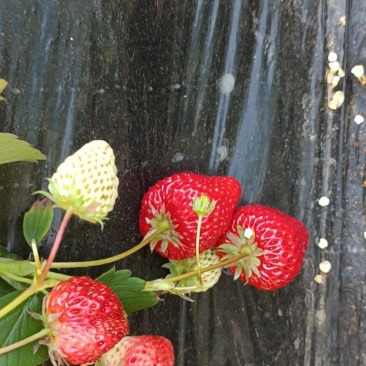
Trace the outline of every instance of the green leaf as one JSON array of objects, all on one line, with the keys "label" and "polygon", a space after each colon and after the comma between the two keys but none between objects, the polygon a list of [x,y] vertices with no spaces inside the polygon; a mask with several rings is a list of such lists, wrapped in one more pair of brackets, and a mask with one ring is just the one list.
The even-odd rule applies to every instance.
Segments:
[{"label": "green leaf", "polygon": [[[14,291],[14,287],[1,278],[0,279],[0,298]],[[1,320],[0,323],[1,325]]]},{"label": "green leaf", "polygon": [[108,285],[120,300],[126,313],[130,313],[155,306],[159,301],[155,292],[147,291],[142,291],[145,285],[145,281],[139,278],[131,277],[131,270],[122,270],[116,271],[114,267],[97,279],[98,281]]},{"label": "green leaf", "polygon": [[44,200],[34,202],[32,208],[24,215],[23,226],[23,230],[24,236],[29,246],[31,246],[32,240],[34,239],[37,245],[38,245],[47,233],[51,225],[53,217],[53,213],[52,202],[48,198],[42,199]]},{"label": "green leaf", "polygon": [[16,135],[8,133],[0,133],[0,164],[10,163],[11,162],[20,161],[37,162],[37,160],[46,160],[46,156],[26,142],[18,139]]},{"label": "green leaf", "polygon": [[0,245],[0,257],[8,258],[16,260],[21,260],[24,259],[19,256],[10,252],[4,247]]},{"label": "green leaf", "polygon": [[[6,316],[0,320],[0,325],[1,329],[0,336],[0,348],[14,343],[24,339],[40,331],[43,327],[42,322],[31,317],[28,312],[32,312],[41,314],[42,310],[42,299],[43,295],[39,294],[33,296]],[[40,345],[36,353],[34,353],[34,346],[37,340],[22,347],[0,356],[0,366],[18,365],[27,366],[35,366],[44,363],[48,358],[48,351],[46,346]],[[2,308],[20,294],[22,291],[16,291],[0,298],[0,308]]]},{"label": "green leaf", "polygon": [[12,280],[7,275],[8,271],[12,274],[18,274],[16,275],[26,276],[34,273],[34,267],[30,265],[20,257],[7,251],[5,248],[0,245],[0,298],[4,295],[17,289],[23,289],[25,286],[25,284]]}]

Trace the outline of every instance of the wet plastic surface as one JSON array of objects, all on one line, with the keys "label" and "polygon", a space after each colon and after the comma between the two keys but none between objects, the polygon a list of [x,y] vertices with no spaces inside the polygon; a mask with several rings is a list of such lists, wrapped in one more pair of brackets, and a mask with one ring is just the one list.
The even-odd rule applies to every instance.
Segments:
[{"label": "wet plastic surface", "polygon": [[[106,139],[115,150],[121,185],[119,201],[103,232],[96,226],[73,219],[59,255],[58,260],[80,260],[104,257],[121,252],[140,240],[137,224],[140,199],[149,186],[168,174],[187,170],[208,174],[229,174],[239,179],[243,187],[242,203],[261,203],[276,207],[303,220],[312,235],[302,274],[290,286],[272,293],[260,292],[224,276],[212,291],[195,297],[194,304],[169,296],[154,309],[132,315],[132,334],[152,333],[169,337],[175,346],[177,365],[257,366],[278,365],[366,365],[365,204],[365,124],[357,125],[353,120],[356,114],[366,115],[366,91],[349,72],[354,65],[366,63],[366,5],[365,1],[279,1],[218,1],[132,1],[0,0],[0,76],[10,82],[5,94],[8,104],[0,104],[0,130],[17,134],[37,147],[48,156],[48,162],[37,165],[21,164],[0,167],[2,209],[0,215],[1,243],[12,251],[25,255],[27,250],[21,231],[22,217],[33,201],[31,193],[40,187],[65,157],[92,139]],[[325,83],[329,51],[335,51],[346,75],[337,89],[345,91],[346,103],[335,112],[326,107],[333,92]],[[160,267],[164,260],[146,250],[116,266],[132,269],[135,276],[151,279],[165,273]],[[332,269],[321,286],[314,281],[321,260],[330,260]],[[330,197],[330,205],[322,209],[316,201],[323,195]],[[320,237],[328,238],[329,247],[322,251],[316,245]],[[44,248],[45,252],[54,239],[51,234]],[[96,276],[108,267],[89,272]],[[346,26],[339,21],[347,15]]]}]

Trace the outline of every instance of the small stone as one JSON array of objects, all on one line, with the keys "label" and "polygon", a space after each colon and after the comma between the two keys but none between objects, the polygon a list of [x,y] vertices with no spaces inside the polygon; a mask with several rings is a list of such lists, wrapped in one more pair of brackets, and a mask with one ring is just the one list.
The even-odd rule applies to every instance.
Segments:
[{"label": "small stone", "polygon": [[329,198],[325,196],[322,196],[319,200],[319,205],[323,207],[328,206],[330,202]]},{"label": "small stone", "polygon": [[333,62],[337,61],[337,54],[334,52],[330,52],[328,55],[328,60],[329,62]]},{"label": "small stone", "polygon": [[178,152],[177,152],[174,156],[171,161],[174,163],[181,162],[183,159],[184,161],[184,155],[182,153]]},{"label": "small stone", "polygon": [[318,243],[318,247],[322,249],[324,249],[328,247],[328,241],[324,238],[320,238],[319,242]]},{"label": "small stone", "polygon": [[364,233],[364,237],[366,240],[366,230]]},{"label": "small stone", "polygon": [[354,122],[358,124],[358,125],[364,122],[364,117],[361,115],[356,115],[354,118]]},{"label": "small stone", "polygon": [[328,261],[324,261],[320,263],[319,266],[320,271],[324,273],[329,273],[329,272],[331,269],[331,263]]},{"label": "small stone", "polygon": [[319,274],[315,276],[314,279],[317,283],[322,284],[323,284],[323,276]]}]

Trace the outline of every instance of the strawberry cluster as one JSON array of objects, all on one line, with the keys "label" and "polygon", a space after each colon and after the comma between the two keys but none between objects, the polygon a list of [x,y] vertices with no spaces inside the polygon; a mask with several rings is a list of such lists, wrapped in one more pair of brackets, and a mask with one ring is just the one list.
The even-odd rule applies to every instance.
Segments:
[{"label": "strawberry cluster", "polygon": [[[167,278],[177,276],[197,270],[199,263],[203,269],[216,263],[233,260],[227,267],[234,275],[234,279],[239,279],[261,290],[276,290],[292,282],[301,269],[309,238],[306,227],[298,220],[278,210],[260,205],[249,205],[237,207],[241,194],[240,183],[232,177],[220,176],[209,177],[186,172],[173,175],[160,181],[150,188],[143,198],[139,218],[140,232],[147,237],[158,233],[151,242],[151,248],[164,257],[169,258],[169,264],[165,265],[172,272]],[[174,288],[174,292],[199,292],[212,287],[218,280],[222,270],[215,269],[204,275],[210,279],[204,281],[196,276],[185,278]],[[199,217],[194,207],[194,198],[207,196],[209,201],[214,202],[214,208],[208,213],[204,214],[200,226],[199,247],[196,239]],[[202,255],[194,257],[197,251]],[[161,281],[155,285],[162,285]]]},{"label": "strawberry cluster", "polygon": [[[98,265],[111,263],[133,253],[149,243],[150,249],[169,260],[163,267],[171,272],[164,278],[144,283],[143,291],[151,291],[158,296],[168,292],[189,299],[192,292],[203,292],[211,288],[219,281],[223,268],[227,268],[233,275],[234,280],[238,279],[261,290],[276,290],[289,284],[300,272],[309,239],[307,229],[299,220],[273,208],[260,205],[238,206],[241,195],[241,186],[235,178],[226,176],[211,177],[187,172],[183,172],[165,178],[153,185],[145,194],[142,200],[139,218],[139,226],[143,239],[139,245],[118,256],[83,264]],[[40,191],[66,213],[48,260],[44,262],[39,258],[35,241],[31,240],[35,263],[33,283],[22,296],[22,300],[49,287],[54,287],[44,299],[42,319],[44,328],[39,334],[39,343],[48,345],[50,358],[54,365],[69,364],[73,365],[122,366],[174,366],[174,349],[169,339],[155,335],[128,335],[129,325],[123,302],[108,285],[84,276],[53,282],[58,275],[50,272],[66,225],[71,216],[75,215],[89,222],[102,224],[114,206],[118,193],[118,181],[113,150],[105,141],[98,140],[87,144],[63,162],[49,181],[49,192]],[[16,301],[0,311],[0,318],[12,310],[21,300]],[[0,349],[0,355],[21,346],[25,341],[18,344]]]}]

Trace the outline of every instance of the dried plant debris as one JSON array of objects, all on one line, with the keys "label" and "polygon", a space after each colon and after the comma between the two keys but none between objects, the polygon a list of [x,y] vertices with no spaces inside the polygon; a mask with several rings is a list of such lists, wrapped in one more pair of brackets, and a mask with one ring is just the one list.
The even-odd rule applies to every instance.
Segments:
[{"label": "dried plant debris", "polygon": [[339,20],[339,25],[343,27],[345,26],[347,22],[347,18],[346,16],[342,16]]},{"label": "dried plant debris", "polygon": [[342,79],[345,75],[344,70],[341,68],[340,63],[337,61],[338,55],[334,52],[333,51],[328,54],[328,58],[329,64],[328,63],[329,68],[327,74],[327,84],[331,85],[333,89],[334,88],[339,84],[341,77]]},{"label": "dried plant debris", "polygon": [[361,65],[356,65],[351,69],[351,73],[357,78],[361,86],[365,86],[366,84],[366,78],[364,70],[364,66],[360,64]]},{"label": "dried plant debris", "polygon": [[331,109],[335,110],[342,106],[343,102],[344,104],[344,99],[345,99],[343,91],[336,91],[333,96],[333,98],[329,101],[328,106]]},{"label": "dried plant debris", "polygon": [[315,276],[314,279],[317,283],[322,284],[323,284],[324,280],[324,277],[320,274],[319,274]]}]

